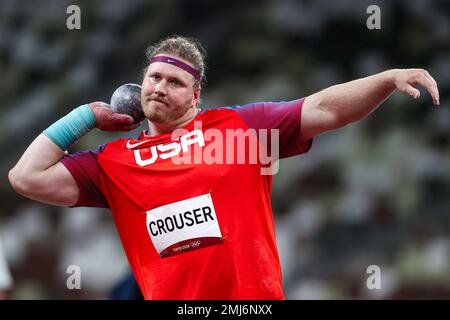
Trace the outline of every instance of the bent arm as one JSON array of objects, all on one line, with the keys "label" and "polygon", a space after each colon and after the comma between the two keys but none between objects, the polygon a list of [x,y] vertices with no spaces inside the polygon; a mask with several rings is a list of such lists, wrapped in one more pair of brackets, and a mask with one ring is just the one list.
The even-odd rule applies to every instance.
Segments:
[{"label": "bent arm", "polygon": [[417,100],[420,96],[420,91],[415,88],[417,84],[423,85],[431,95],[435,105],[439,105],[439,95],[436,82],[427,71],[420,69],[406,69],[404,70],[396,69],[387,71],[364,78],[333,86],[316,93],[305,98],[302,110],[302,140],[307,140],[324,132],[342,127],[348,124],[362,119],[366,117],[386,100],[396,89],[411,96]]},{"label": "bent arm", "polygon": [[[60,161],[65,155],[64,150],[77,139],[81,137],[94,127],[107,131],[128,131],[138,127],[140,123],[133,123],[133,118],[127,115],[115,113],[102,102],[89,103],[89,109],[84,106],[76,109],[58,121],[41,134],[31,143],[15,166],[10,171],[8,177],[13,188],[22,195],[31,199],[52,205],[71,206],[77,203],[80,191],[76,181],[66,167]],[[85,120],[86,114],[94,118],[92,124],[86,126]]]},{"label": "bent arm", "polygon": [[79,189],[73,177],[63,164],[59,162],[66,154],[44,134],[40,134],[30,145],[17,163],[10,171],[8,176],[11,184],[16,191],[25,197],[45,203],[54,205],[67,206],[72,206],[77,202],[79,194]]}]

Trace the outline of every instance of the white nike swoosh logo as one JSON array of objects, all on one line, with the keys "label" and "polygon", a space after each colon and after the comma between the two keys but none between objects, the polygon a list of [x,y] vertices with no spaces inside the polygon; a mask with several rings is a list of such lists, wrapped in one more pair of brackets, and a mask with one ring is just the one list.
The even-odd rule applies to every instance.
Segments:
[{"label": "white nike swoosh logo", "polygon": [[128,140],[126,146],[128,149],[132,149],[136,147],[145,143],[150,142],[148,141],[141,141],[137,143],[132,144],[132,143],[129,142],[132,140]]},{"label": "white nike swoosh logo", "polygon": [[167,62],[172,63],[176,61],[169,59],[168,60],[167,58]]}]

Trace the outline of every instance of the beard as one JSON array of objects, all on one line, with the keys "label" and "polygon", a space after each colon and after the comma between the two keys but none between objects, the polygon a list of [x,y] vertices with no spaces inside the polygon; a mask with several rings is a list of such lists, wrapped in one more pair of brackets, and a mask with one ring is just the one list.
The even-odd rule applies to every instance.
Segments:
[{"label": "beard", "polygon": [[168,124],[176,121],[186,114],[186,112],[192,107],[188,104],[178,106],[170,104],[166,101],[158,99],[156,100],[151,100],[147,101],[143,109],[145,115],[147,119],[153,122],[163,124]]}]

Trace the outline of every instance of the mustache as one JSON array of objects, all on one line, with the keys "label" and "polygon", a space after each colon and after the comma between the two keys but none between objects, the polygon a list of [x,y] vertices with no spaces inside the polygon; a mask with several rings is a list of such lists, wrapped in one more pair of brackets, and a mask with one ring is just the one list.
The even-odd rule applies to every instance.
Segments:
[{"label": "mustache", "polygon": [[166,105],[168,104],[168,101],[166,99],[159,97],[152,98],[150,97],[147,99],[150,101],[156,101],[162,103]]}]

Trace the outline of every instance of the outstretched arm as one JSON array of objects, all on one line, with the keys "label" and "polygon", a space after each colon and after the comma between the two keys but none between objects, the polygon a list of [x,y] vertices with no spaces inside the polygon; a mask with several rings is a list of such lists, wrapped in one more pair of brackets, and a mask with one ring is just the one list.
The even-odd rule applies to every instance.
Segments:
[{"label": "outstretched arm", "polygon": [[302,117],[301,130],[302,140],[305,141],[324,132],[342,127],[348,124],[364,118],[374,110],[396,90],[398,90],[416,99],[420,98],[420,91],[416,88],[417,84],[424,86],[430,94],[433,100],[434,105],[439,105],[439,94],[436,82],[425,69],[393,69],[367,77],[341,84],[335,85],[309,96],[305,98],[302,109]]}]

